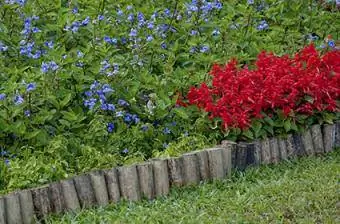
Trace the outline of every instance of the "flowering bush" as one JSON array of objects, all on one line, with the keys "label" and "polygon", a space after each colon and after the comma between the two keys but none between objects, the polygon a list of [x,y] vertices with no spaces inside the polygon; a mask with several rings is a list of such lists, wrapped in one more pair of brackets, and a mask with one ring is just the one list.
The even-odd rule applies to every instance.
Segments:
[{"label": "flowering bush", "polygon": [[[176,106],[177,95],[183,95],[192,86],[205,80],[207,72],[213,63],[220,63],[236,56],[243,65],[251,62],[262,49],[281,54],[294,52],[313,41],[318,47],[329,33],[337,40],[336,5],[332,3],[326,11],[318,1],[245,1],[193,0],[167,1],[154,0],[144,1],[109,0],[103,1],[95,0],[61,1],[5,0],[0,3],[0,191],[24,187],[92,169],[140,161],[155,155],[168,155],[218,141],[222,138],[234,136],[222,132],[193,107],[185,108]],[[331,40],[321,47],[327,50],[336,48],[336,42]]]},{"label": "flowering bush", "polygon": [[310,45],[297,54],[292,59],[287,55],[280,57],[264,52],[259,54],[256,63],[256,68],[252,70],[246,67],[241,69],[237,69],[237,61],[233,60],[225,66],[214,65],[210,73],[213,77],[212,82],[212,86],[208,87],[206,83],[202,83],[200,87],[192,87],[188,94],[189,103],[196,105],[208,112],[211,118],[221,118],[223,128],[228,128],[237,127],[242,129],[249,128],[252,119],[259,118],[263,118],[263,113],[271,116],[275,113],[281,113],[286,117],[296,118],[296,114],[301,114],[312,115],[318,112],[339,112],[340,80],[340,51],[331,51],[321,56],[316,50],[314,46]]}]

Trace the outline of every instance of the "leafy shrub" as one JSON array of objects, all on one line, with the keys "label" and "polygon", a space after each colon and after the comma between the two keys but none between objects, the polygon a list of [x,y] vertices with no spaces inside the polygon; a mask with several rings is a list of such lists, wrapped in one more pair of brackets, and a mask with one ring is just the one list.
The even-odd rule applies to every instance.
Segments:
[{"label": "leafy shrub", "polygon": [[[338,40],[338,25],[335,19],[337,9],[334,3],[326,11],[318,1],[233,1],[202,0],[160,1],[156,0],[144,1],[108,0],[104,1],[80,0],[76,1],[6,0],[0,2],[0,155],[3,161],[0,172],[0,190],[9,190],[32,185],[36,182],[46,182],[91,169],[141,161],[154,155],[173,154],[210,144],[226,137],[236,139],[240,133],[237,129],[223,132],[203,114],[194,107],[186,108],[175,106],[178,95],[185,95],[189,87],[196,85],[207,79],[207,72],[213,63],[223,63],[236,55],[241,64],[251,63],[262,49],[280,54],[292,53],[313,40],[318,46],[329,33]],[[25,165],[38,160],[37,165],[30,169]],[[54,165],[59,172],[49,172]],[[335,41],[327,43],[335,49]],[[24,175],[26,168],[30,174]],[[182,138],[185,133],[189,135]]]}]

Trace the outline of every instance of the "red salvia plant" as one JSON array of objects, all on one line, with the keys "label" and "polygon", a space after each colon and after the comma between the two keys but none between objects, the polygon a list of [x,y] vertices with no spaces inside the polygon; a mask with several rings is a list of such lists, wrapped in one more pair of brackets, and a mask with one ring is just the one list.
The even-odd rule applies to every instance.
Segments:
[{"label": "red salvia plant", "polygon": [[[263,113],[269,115],[278,110],[282,110],[286,117],[293,116],[297,113],[312,115],[316,112],[328,111],[331,112],[339,112],[339,107],[338,103],[340,91],[340,51],[330,51],[321,56],[312,44],[304,48],[293,57],[287,55],[279,57],[271,53],[262,52],[259,54],[255,63],[256,68],[252,70],[247,68],[238,69],[236,60],[232,60],[224,66],[218,65],[214,65],[211,70],[212,80],[211,87],[204,83],[197,87],[192,87],[189,91],[187,97],[190,105],[195,105],[209,113],[210,118],[221,118],[223,128],[236,127],[243,129],[248,128],[251,124],[251,120],[255,118],[261,118]],[[177,103],[185,107],[186,104],[180,99]]]}]

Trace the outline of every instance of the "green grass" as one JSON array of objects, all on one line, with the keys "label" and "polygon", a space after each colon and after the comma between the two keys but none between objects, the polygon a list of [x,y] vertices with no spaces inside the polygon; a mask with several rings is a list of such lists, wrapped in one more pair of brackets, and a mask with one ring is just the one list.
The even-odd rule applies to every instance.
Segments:
[{"label": "green grass", "polygon": [[339,223],[340,218],[337,214],[337,203],[340,199],[339,194],[340,150],[336,151],[324,157],[312,158],[303,158],[284,162],[275,166],[265,166],[249,169],[244,173],[235,173],[231,179],[202,184],[198,187],[194,187],[182,189],[173,189],[169,197],[150,201],[144,201],[137,203],[122,203],[108,207],[82,211],[76,215],[68,214],[62,217],[52,217],[48,219],[47,223],[309,223]]}]

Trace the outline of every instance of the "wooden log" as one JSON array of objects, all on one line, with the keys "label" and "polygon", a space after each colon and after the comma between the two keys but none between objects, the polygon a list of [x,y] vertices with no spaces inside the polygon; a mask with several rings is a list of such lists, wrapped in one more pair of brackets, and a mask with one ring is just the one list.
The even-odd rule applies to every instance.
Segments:
[{"label": "wooden log", "polygon": [[48,186],[43,186],[43,187],[32,189],[32,195],[35,212],[36,215],[38,219],[42,219],[52,212],[52,207],[49,195],[49,191]]},{"label": "wooden log", "polygon": [[246,163],[247,157],[247,143],[245,142],[240,142],[239,144],[238,142],[236,149],[237,149],[236,160],[236,169],[243,171],[244,171],[247,165]]},{"label": "wooden log", "polygon": [[[30,190],[23,190],[19,192],[18,191],[20,203],[21,208],[21,212],[22,220],[24,224],[29,224],[33,223],[35,219],[34,212],[34,207],[32,194]],[[0,222],[1,224],[1,220]]]},{"label": "wooden log", "polygon": [[297,156],[302,156],[306,154],[305,151],[304,146],[302,140],[302,138],[300,134],[293,134],[294,148],[294,154]]},{"label": "wooden log", "polygon": [[199,166],[200,180],[205,181],[210,180],[209,165],[209,161],[207,151],[203,151],[198,151],[197,154],[198,162]]},{"label": "wooden log", "polygon": [[288,158],[287,151],[286,140],[282,138],[279,138],[278,141],[279,148],[280,158],[282,160],[287,160]]},{"label": "wooden log", "polygon": [[279,155],[280,157],[279,152],[279,147],[277,138],[274,137],[269,139],[271,154],[270,152],[271,157],[270,161],[272,162],[270,163],[278,163],[280,160]]},{"label": "wooden log", "polygon": [[209,171],[211,179],[216,180],[222,179],[225,177],[223,161],[222,152],[223,148],[211,148],[206,150],[208,154],[209,166]]},{"label": "wooden log", "polygon": [[90,208],[90,207],[95,205],[96,204],[96,200],[93,188],[91,181],[90,176],[86,174],[82,174],[84,175],[77,176],[73,178],[79,201],[82,208]]},{"label": "wooden log", "polygon": [[152,164],[150,162],[146,162],[148,163],[145,163],[137,165],[137,169],[138,173],[141,196],[147,198],[147,199],[151,199],[155,198],[155,189],[154,185],[153,168]]},{"label": "wooden log", "polygon": [[120,187],[121,193],[121,198],[130,201],[137,201],[141,199],[139,183],[137,169],[135,165],[130,165],[132,166],[127,166],[119,167],[117,168]]},{"label": "wooden log", "polygon": [[108,190],[107,190],[105,178],[103,172],[104,171],[92,171],[89,175],[91,180],[91,184],[93,188],[96,201],[98,206],[105,206],[109,204],[109,201]]},{"label": "wooden log", "polygon": [[60,182],[54,182],[56,183],[51,183],[49,186],[49,193],[52,209],[53,212],[56,213],[60,213],[64,212],[65,208],[65,204],[62,187],[60,184]]},{"label": "wooden log", "polygon": [[223,148],[222,152],[222,156],[223,162],[224,172],[227,176],[231,176],[231,172],[233,167],[232,162],[232,152],[236,151],[237,149],[237,143],[230,141],[225,140],[223,141],[222,142],[222,148]]},{"label": "wooden log", "polygon": [[110,202],[116,203],[117,202],[120,200],[120,195],[119,182],[117,170],[114,167],[113,169],[107,170],[104,171],[104,176],[105,176],[108,193]]},{"label": "wooden log", "polygon": [[336,149],[338,147],[340,147],[340,121],[337,121],[335,124],[335,145]]},{"label": "wooden log", "polygon": [[312,136],[310,130],[308,130],[310,129],[306,130],[302,133],[301,138],[304,149],[306,154],[308,155],[312,155],[314,154],[314,150]]},{"label": "wooden log", "polygon": [[335,148],[336,126],[335,124],[324,124],[322,130],[323,137],[324,149],[326,153],[329,152],[330,152]]},{"label": "wooden log", "polygon": [[67,211],[75,211],[80,210],[80,203],[78,198],[76,189],[74,183],[73,179],[68,179],[60,182],[61,187],[64,200],[64,206],[65,206],[64,210]]},{"label": "wooden log", "polygon": [[8,221],[6,221],[6,216],[5,203],[5,199],[4,197],[0,197],[0,224],[4,224]]},{"label": "wooden log", "polygon": [[254,165],[260,165],[262,163],[261,152],[261,142],[258,140],[256,140],[252,143],[254,143]]},{"label": "wooden log", "polygon": [[18,224],[22,223],[22,219],[21,212],[19,194],[17,193],[12,193],[6,196],[5,197],[5,205],[6,215],[7,224]]},{"label": "wooden log", "polygon": [[294,144],[294,139],[292,134],[289,134],[286,139],[286,143],[287,155],[288,158],[291,158],[295,156],[294,152],[295,150],[294,146],[295,142]]},{"label": "wooden log", "polygon": [[185,185],[195,185],[199,183],[200,179],[200,177],[198,165],[198,160],[197,156],[195,152],[191,152],[193,153],[187,153],[182,156],[183,160],[183,170]]},{"label": "wooden log", "polygon": [[167,160],[168,164],[169,175],[170,183],[171,186],[180,187],[184,185],[183,168],[183,158],[181,157],[173,157],[175,158],[170,158]]},{"label": "wooden log", "polygon": [[318,125],[313,125],[311,128],[311,132],[313,143],[314,149],[316,154],[322,154],[324,153],[324,149],[323,142],[322,133],[320,125],[316,124]]},{"label": "wooden log", "polygon": [[162,159],[158,159],[152,161],[154,173],[155,193],[156,196],[164,196],[168,194],[169,192],[169,176],[168,169],[167,160]]},{"label": "wooden log", "polygon": [[255,165],[257,162],[255,156],[256,156],[255,153],[256,153],[255,150],[255,143],[253,142],[251,143],[247,143],[245,144],[246,148],[246,167]]},{"label": "wooden log", "polygon": [[262,163],[265,164],[269,164],[271,159],[271,157],[270,142],[268,138],[261,140],[261,153]]}]

